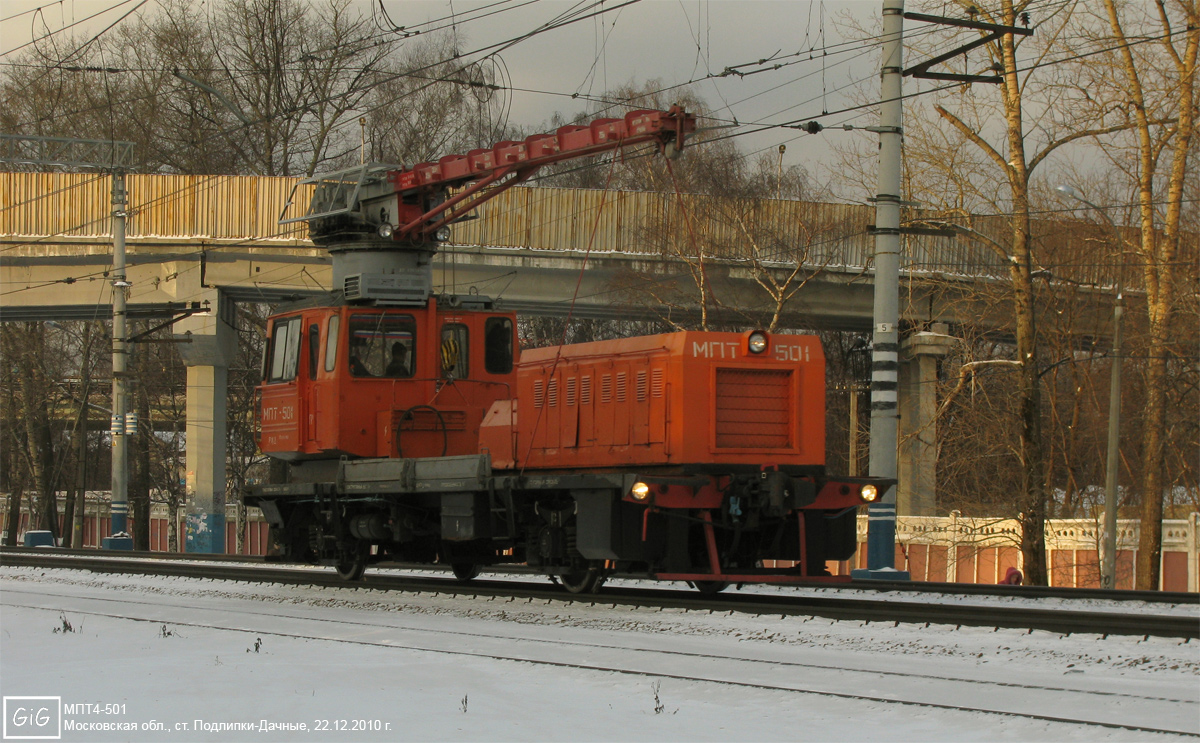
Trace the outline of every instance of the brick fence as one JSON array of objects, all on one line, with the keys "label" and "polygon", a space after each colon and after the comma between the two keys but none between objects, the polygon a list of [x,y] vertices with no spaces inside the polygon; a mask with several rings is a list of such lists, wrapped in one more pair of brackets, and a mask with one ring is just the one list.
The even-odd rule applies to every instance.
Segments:
[{"label": "brick fence", "polygon": [[[947,517],[897,517],[896,569],[909,570],[914,580],[935,582],[998,583],[1009,567],[1023,568],[1019,547],[1019,523],[1014,520],[966,518],[953,514]],[[1047,520],[1046,546],[1051,585],[1070,587],[1100,587],[1099,555],[1102,526],[1098,520],[1088,519]],[[1160,588],[1167,591],[1198,591],[1198,536],[1200,532],[1200,513],[1192,512],[1187,519],[1164,520]],[[1116,581],[1118,588],[1132,589],[1140,523],[1135,520],[1118,520]],[[860,545],[866,542],[867,520],[861,515],[858,522],[858,538]],[[866,567],[866,549],[859,548],[853,567]],[[836,565],[837,574],[846,574],[851,567],[848,561]]]}]

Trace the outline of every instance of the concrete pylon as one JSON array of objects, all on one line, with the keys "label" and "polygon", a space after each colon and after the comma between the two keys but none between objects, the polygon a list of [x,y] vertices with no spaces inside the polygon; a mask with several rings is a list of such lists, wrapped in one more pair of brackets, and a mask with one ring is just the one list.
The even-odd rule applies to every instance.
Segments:
[{"label": "concrete pylon", "polygon": [[174,324],[174,335],[187,368],[186,413],[186,538],[185,551],[199,553],[225,553],[227,379],[229,368],[237,353],[237,335],[234,325],[234,303],[214,289],[206,289],[187,298],[192,302],[198,298],[209,302],[210,312],[204,315],[194,315]]},{"label": "concrete pylon", "polygon": [[897,516],[936,516],[936,490],[937,436],[936,423],[938,374],[936,360],[946,355],[956,339],[947,334],[947,325],[935,322],[929,331],[914,333],[901,343],[901,360],[899,372],[899,422]]}]

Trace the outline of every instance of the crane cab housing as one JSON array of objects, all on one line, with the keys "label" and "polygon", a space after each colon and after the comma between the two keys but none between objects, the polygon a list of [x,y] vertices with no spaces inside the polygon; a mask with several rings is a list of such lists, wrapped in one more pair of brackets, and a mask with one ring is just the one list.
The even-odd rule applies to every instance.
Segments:
[{"label": "crane cab housing", "polygon": [[494,401],[510,397],[514,381],[515,316],[489,310],[490,302],[481,298],[442,297],[417,307],[299,304],[284,308],[269,319],[259,406],[259,446],[266,455],[286,461],[375,457],[436,457],[477,453],[479,424]]}]

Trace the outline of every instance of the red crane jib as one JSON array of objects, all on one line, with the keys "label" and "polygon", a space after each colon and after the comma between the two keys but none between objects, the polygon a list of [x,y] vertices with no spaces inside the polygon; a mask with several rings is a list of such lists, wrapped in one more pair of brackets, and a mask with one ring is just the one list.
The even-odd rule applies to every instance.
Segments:
[{"label": "red crane jib", "polygon": [[682,145],[683,135],[693,132],[696,128],[694,116],[674,105],[669,111],[647,110],[634,111],[619,119],[599,119],[586,126],[565,126],[552,133],[533,135],[520,142],[504,141],[488,149],[471,150],[467,155],[452,155],[440,158],[436,163],[421,163],[406,171],[394,171],[390,176],[396,190],[402,192],[436,186],[441,187],[457,185],[486,177],[498,170],[506,171],[535,169],[558,161],[581,157],[651,141],[665,142],[673,138]]},{"label": "red crane jib", "polygon": [[599,119],[586,126],[565,126],[552,133],[533,135],[520,142],[506,141],[487,149],[476,149],[465,155],[444,156],[436,163],[421,163],[408,170],[390,172],[388,176],[398,196],[447,188],[472,183],[467,188],[428,211],[419,204],[405,203],[402,197],[397,205],[398,224],[392,236],[393,240],[413,239],[430,234],[461,217],[509,187],[521,182],[545,165],[649,142],[667,143],[674,140],[676,149],[682,149],[685,135],[696,131],[695,116],[674,105],[669,111],[647,110],[634,111],[619,119]]}]

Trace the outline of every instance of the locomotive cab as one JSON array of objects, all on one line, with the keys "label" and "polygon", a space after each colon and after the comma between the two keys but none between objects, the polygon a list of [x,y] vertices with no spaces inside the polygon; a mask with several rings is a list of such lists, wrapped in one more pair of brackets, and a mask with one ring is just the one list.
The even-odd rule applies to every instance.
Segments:
[{"label": "locomotive cab", "polygon": [[513,314],[493,312],[481,298],[432,297],[424,307],[387,307],[364,305],[306,306],[298,304],[282,309],[269,319],[259,406],[259,445],[264,454],[286,461],[373,457],[437,457],[477,453],[480,421],[495,400],[509,398],[514,384],[515,320]]}]

